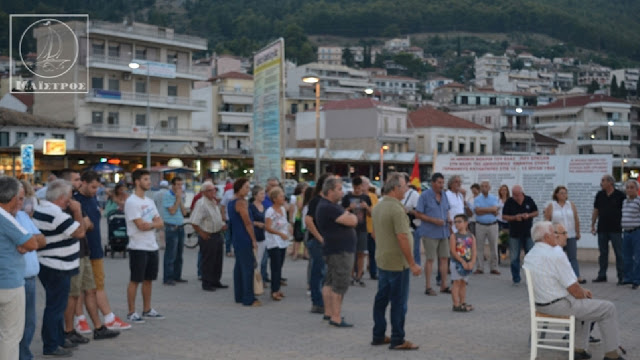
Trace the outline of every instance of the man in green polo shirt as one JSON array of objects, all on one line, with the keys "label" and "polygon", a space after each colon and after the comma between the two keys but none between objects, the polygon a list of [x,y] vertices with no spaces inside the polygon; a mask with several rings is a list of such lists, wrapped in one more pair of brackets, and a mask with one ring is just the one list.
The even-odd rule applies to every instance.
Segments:
[{"label": "man in green polo shirt", "polygon": [[[375,258],[379,268],[378,289],[374,303],[374,321],[372,345],[389,344],[389,348],[393,350],[415,350],[419,347],[405,340],[404,324],[407,307],[409,288],[409,271],[417,276],[421,273],[421,267],[415,263],[412,253],[413,244],[412,231],[401,200],[408,189],[404,174],[395,172],[389,174],[383,188],[384,196],[373,210],[372,215],[374,235],[376,243],[376,251]],[[385,336],[386,326],[385,312],[388,303],[391,303],[390,315],[391,329],[391,337]]]}]

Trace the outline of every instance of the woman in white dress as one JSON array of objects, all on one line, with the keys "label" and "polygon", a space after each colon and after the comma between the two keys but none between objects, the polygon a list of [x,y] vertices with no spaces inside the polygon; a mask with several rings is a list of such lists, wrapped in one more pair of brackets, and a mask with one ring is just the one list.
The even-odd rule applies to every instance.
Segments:
[{"label": "woman in white dress", "polygon": [[273,300],[279,301],[285,296],[280,290],[282,276],[282,268],[287,248],[292,238],[292,229],[288,220],[287,212],[285,206],[285,195],[281,188],[275,187],[268,193],[274,205],[265,211],[265,240],[267,251],[270,257],[271,275],[271,295]]}]

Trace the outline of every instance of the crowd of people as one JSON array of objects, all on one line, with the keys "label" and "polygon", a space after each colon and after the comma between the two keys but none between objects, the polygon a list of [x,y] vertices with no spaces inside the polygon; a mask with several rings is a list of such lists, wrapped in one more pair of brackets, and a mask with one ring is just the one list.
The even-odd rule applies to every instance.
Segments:
[{"label": "crowd of people", "polygon": [[[458,175],[449,176],[446,191],[444,174],[432,174],[430,188],[424,191],[411,186],[407,173],[388,173],[379,198],[366,176],[352,178],[353,191],[344,193],[341,177],[323,173],[313,188],[301,182],[288,200],[278,178],[268,178],[265,189],[242,178],[227,182],[221,195],[212,180],[205,181],[189,207],[186,203],[182,179],[176,176],[150,199],[151,182],[149,172],[140,168],[132,173],[133,191],[129,194],[125,185],[117,184],[102,209],[96,196],[101,186],[99,175],[91,171],[81,173],[66,169],[35,194],[28,182],[0,176],[0,210],[3,232],[0,236],[0,325],[4,330],[0,339],[0,359],[31,359],[30,345],[35,329],[35,276],[39,278],[47,296],[42,322],[43,355],[69,357],[73,348],[90,340],[81,334],[92,333],[95,340],[114,338],[133,324],[165,318],[151,306],[152,284],[157,279],[160,266],[158,235],[164,236],[163,286],[174,286],[188,281],[183,278],[183,250],[187,217],[198,237],[199,248],[197,270],[203,292],[229,288],[221,282],[224,257],[234,258],[233,293],[235,303],[255,307],[263,305],[258,296],[268,287],[271,301],[285,300],[283,265],[287,257],[308,259],[307,284],[312,313],[321,314],[331,327],[349,328],[354,325],[343,315],[342,306],[349,287],[365,287],[365,272],[378,283],[373,305],[372,345],[386,345],[395,350],[414,350],[419,347],[405,338],[404,325],[408,304],[410,275],[425,275],[425,295],[450,294],[453,312],[471,312],[475,307],[467,302],[467,284],[472,276],[485,274],[484,262],[489,259],[489,275],[500,275],[498,248],[500,233],[507,233],[512,283],[517,287],[521,281],[521,251],[525,253],[524,266],[535,274],[534,289],[539,311],[554,315],[574,315],[586,325],[577,327],[580,343],[576,345],[576,359],[588,359],[589,324],[599,324],[609,360],[619,358],[615,305],[591,299],[591,292],[579,286],[587,282],[580,274],[576,246],[581,237],[578,211],[565,186],[557,186],[542,213],[542,221],[533,222],[539,215],[538,206],[520,185],[500,187],[495,196],[488,181],[472,184],[468,196]],[[618,285],[640,286],[640,199],[636,180],[625,182],[626,194],[615,189],[613,177],[605,175],[595,198],[591,224],[593,234],[598,236],[600,270],[594,282],[607,282],[608,246],[611,241],[616,257]],[[130,274],[127,290],[127,323],[112,313],[106,294],[100,219],[103,213],[120,210],[126,219]],[[135,299],[140,286],[143,306],[138,313]],[[386,307],[390,306],[391,333],[387,335]],[[92,331],[84,315],[85,308],[94,326]],[[437,269],[433,286],[434,261]]]}]

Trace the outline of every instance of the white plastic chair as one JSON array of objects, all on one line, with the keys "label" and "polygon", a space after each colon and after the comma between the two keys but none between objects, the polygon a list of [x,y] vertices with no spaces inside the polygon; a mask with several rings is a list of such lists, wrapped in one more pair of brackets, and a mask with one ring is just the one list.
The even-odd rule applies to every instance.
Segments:
[{"label": "white plastic chair", "polygon": [[[569,352],[569,360],[574,360],[575,332],[575,318],[573,315],[569,316],[555,316],[546,314],[536,311],[535,304],[535,299],[533,289],[533,281],[531,273],[528,269],[524,269],[527,280],[527,285],[530,309],[531,325],[531,360],[536,360],[538,348],[542,348]],[[546,333],[561,335],[559,339],[548,339],[543,335]],[[568,335],[568,339],[562,339],[563,335]]]}]

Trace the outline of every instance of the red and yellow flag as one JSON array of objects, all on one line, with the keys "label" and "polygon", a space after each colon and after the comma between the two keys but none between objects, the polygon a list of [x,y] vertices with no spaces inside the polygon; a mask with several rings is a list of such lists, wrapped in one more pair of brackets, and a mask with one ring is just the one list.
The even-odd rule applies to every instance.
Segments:
[{"label": "red and yellow flag", "polygon": [[415,157],[415,159],[414,164],[410,178],[410,185],[414,185],[419,193],[421,193],[421,184],[419,166],[418,158],[418,154],[416,152]]}]

